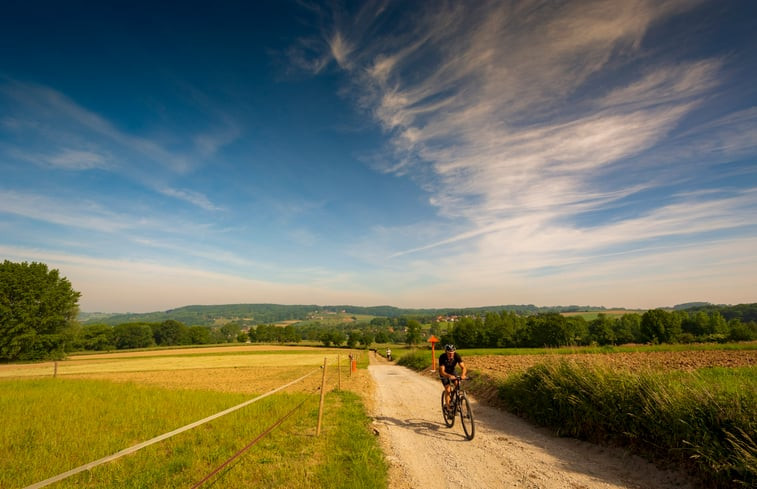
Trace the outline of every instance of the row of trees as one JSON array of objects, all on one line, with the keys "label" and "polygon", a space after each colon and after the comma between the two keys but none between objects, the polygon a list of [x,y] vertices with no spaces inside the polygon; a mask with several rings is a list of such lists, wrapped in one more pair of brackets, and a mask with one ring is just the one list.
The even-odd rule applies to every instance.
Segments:
[{"label": "row of trees", "polygon": [[[210,328],[202,326],[187,326],[176,320],[167,320],[159,323],[124,323],[114,326],[103,324],[88,325],[77,329],[73,335],[70,344],[70,350],[77,351],[101,351],[122,349],[145,348],[155,346],[171,346],[213,344],[231,342],[240,340],[241,329],[238,325],[231,324],[222,326],[218,328]],[[241,340],[246,341],[246,334]]]},{"label": "row of trees", "polygon": [[129,322],[111,326],[104,324],[85,325],[74,330],[68,350],[83,351],[96,351],[167,346],[213,344],[231,342],[286,343],[298,343],[304,340],[321,342],[326,346],[368,347],[374,343],[403,343],[410,337],[415,345],[422,341],[421,325],[417,320],[405,318],[376,318],[369,323],[326,325],[316,321],[282,327],[274,324],[261,324],[245,328],[234,321],[219,327],[188,326],[178,320],[167,320],[159,322]]},{"label": "row of trees", "polygon": [[581,316],[565,316],[555,313],[550,313],[524,317],[510,312],[490,313],[483,316],[461,318],[451,330],[442,334],[442,342],[452,342],[461,347],[550,347],[593,344],[604,345],[634,343],[680,343],[703,342],[748,341],[757,339],[757,322],[743,323],[737,318],[726,321],[718,311],[710,312],[665,311],[659,308],[640,314],[631,313],[616,317],[600,313],[596,319],[588,321]]}]

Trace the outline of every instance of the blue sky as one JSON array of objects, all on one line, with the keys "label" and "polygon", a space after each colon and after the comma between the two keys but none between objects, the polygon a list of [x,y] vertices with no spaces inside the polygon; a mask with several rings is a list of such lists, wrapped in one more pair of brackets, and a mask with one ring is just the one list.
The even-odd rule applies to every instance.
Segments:
[{"label": "blue sky", "polygon": [[757,3],[750,1],[613,1],[161,2],[5,2],[0,20],[0,259],[43,262],[61,271],[81,294],[82,311],[145,312],[196,304],[248,303],[390,305],[402,307],[456,307],[507,304],[565,305],[572,304],[649,308],[694,301],[735,304],[757,300]]}]

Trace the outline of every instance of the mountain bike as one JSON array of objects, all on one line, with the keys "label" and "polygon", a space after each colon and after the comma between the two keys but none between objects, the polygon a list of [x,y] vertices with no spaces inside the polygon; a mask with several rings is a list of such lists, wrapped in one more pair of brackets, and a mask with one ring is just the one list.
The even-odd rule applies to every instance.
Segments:
[{"label": "mountain bike", "polygon": [[451,428],[454,424],[456,415],[460,413],[460,419],[465,435],[468,440],[473,440],[475,433],[474,416],[465,391],[462,386],[461,377],[457,376],[453,384],[453,388],[450,394],[450,411],[447,410],[445,404],[445,391],[442,391],[441,402],[441,407],[444,420],[446,426]]}]

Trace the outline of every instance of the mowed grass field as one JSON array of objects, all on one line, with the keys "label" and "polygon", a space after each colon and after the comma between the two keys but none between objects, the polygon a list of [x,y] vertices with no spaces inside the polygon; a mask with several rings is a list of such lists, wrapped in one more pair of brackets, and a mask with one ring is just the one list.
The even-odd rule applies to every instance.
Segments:
[{"label": "mowed grass field", "polygon": [[623,315],[632,313],[641,315],[647,311],[645,310],[637,310],[615,309],[607,309],[609,310],[597,311],[586,311],[564,312],[560,314],[567,317],[576,316],[582,316],[586,321],[591,321],[597,318],[599,314],[603,314],[612,318],[617,318]]},{"label": "mowed grass field", "polygon": [[[240,347],[236,348],[177,350],[80,356],[59,362],[55,379],[55,364],[0,365],[0,488],[22,488],[200,420],[307,375],[304,380],[229,414],[125,456],[54,483],[50,487],[134,488],[155,487],[192,487],[278,422],[282,423],[212,477],[202,487],[355,487],[386,487],[386,464],[370,427],[361,396],[370,385],[364,368],[350,374],[346,351],[309,348]],[[320,436],[316,436],[323,360],[327,360],[324,410]],[[359,364],[366,366],[368,358],[363,354]]]}]

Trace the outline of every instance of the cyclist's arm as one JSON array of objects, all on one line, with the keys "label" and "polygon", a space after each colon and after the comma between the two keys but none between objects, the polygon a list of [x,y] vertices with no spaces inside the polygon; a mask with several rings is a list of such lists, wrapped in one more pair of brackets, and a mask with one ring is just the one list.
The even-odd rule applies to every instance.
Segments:
[{"label": "cyclist's arm", "polygon": [[459,362],[459,364],[462,370],[461,377],[462,378],[464,379],[467,378],[467,368],[464,363],[465,362]]},{"label": "cyclist's arm", "polygon": [[445,377],[450,379],[454,379],[456,375],[447,373],[444,365],[439,365],[439,366],[438,370],[441,377]]}]

